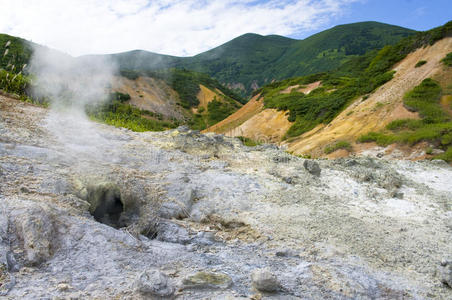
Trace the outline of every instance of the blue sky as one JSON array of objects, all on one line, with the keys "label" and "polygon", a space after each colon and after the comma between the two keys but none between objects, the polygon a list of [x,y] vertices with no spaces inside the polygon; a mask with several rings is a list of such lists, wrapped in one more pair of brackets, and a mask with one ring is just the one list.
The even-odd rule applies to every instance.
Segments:
[{"label": "blue sky", "polygon": [[419,30],[426,30],[443,24],[452,19],[452,0],[63,0],[41,0],[37,1],[21,0],[1,0],[0,21],[0,32],[22,37],[73,55],[115,53],[137,49],[141,49],[164,54],[183,56],[194,55],[220,45],[240,35],[251,32],[265,35],[276,34],[301,39],[339,24],[373,20]]},{"label": "blue sky", "polygon": [[341,15],[331,20],[328,25],[325,25],[315,30],[296,33],[289,35],[294,38],[304,38],[312,34],[336,25],[364,21],[376,21],[400,26],[421,31],[428,30],[435,27],[440,26],[452,20],[452,0],[366,0],[349,4]]}]

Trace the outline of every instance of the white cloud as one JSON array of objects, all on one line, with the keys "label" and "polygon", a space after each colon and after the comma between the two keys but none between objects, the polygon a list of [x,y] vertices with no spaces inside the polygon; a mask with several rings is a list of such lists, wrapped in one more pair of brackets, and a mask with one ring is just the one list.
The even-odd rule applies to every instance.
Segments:
[{"label": "white cloud", "polygon": [[291,35],[314,30],[328,24],[345,10],[349,4],[361,0],[268,0],[264,1],[246,0],[120,0],[0,0],[0,32],[22,37],[74,55],[101,53],[113,53],[138,49],[173,55],[192,55],[208,50],[244,33],[252,32],[265,35],[270,34]]}]

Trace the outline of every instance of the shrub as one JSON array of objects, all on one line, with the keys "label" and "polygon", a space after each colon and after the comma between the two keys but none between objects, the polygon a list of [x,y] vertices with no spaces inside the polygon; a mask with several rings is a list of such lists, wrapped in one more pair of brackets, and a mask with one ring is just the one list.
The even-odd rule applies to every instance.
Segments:
[{"label": "shrub", "polygon": [[241,136],[236,137],[243,143],[243,145],[250,147],[254,147],[255,146],[260,145],[260,143],[251,139],[247,137]]},{"label": "shrub", "polygon": [[444,112],[439,104],[441,93],[441,88],[439,84],[435,81],[429,78],[423,80],[421,84],[417,86],[411,91],[406,94],[404,98],[404,104],[409,110],[413,111],[417,111],[423,119],[425,123],[430,123],[441,122],[449,119],[448,115]]},{"label": "shrub", "polygon": [[418,68],[422,66],[428,62],[424,60],[421,60],[417,62],[415,66],[415,68]]},{"label": "shrub", "polygon": [[446,66],[452,67],[452,52],[451,52],[447,54],[446,57],[441,60]]},{"label": "shrub", "polygon": [[352,147],[350,143],[346,141],[340,141],[332,145],[325,147],[324,151],[327,155],[328,154],[335,152],[336,150],[343,149],[348,151],[352,151]]},{"label": "shrub", "polygon": [[448,147],[446,151],[445,152],[441,154],[436,156],[435,158],[437,159],[441,159],[446,161],[447,162],[452,162],[452,147]]}]

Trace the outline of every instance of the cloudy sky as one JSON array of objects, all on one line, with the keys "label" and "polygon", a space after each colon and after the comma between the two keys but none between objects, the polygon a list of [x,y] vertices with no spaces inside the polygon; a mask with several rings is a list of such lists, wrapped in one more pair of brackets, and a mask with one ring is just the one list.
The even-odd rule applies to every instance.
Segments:
[{"label": "cloudy sky", "polygon": [[339,24],[370,20],[384,22],[420,30],[424,30],[440,25],[452,19],[452,0],[241,0],[109,0],[0,0],[0,32],[22,37],[73,55],[104,53],[113,53],[137,49],[141,49],[166,54],[182,56],[194,55],[212,48],[247,32],[252,32],[264,35],[277,34],[301,39],[317,32]]}]

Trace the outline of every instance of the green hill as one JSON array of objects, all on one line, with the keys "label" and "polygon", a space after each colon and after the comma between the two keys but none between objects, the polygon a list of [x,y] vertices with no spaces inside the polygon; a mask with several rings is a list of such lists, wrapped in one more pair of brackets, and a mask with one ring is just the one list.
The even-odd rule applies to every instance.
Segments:
[{"label": "green hill", "polygon": [[351,58],[363,54],[372,49],[379,49],[386,45],[394,44],[403,38],[416,32],[415,31],[401,27],[375,22],[363,22],[351,24],[340,25],[328,30],[321,32],[303,40],[296,40],[276,35],[264,36],[253,34],[245,34],[213,49],[192,57],[178,57],[162,55],[144,51],[134,51],[111,55],[112,58],[116,59],[122,69],[137,70],[152,70],[170,67],[188,69],[208,74],[223,83],[237,90],[243,95],[248,95],[256,88],[272,81],[315,73],[334,69]]}]

